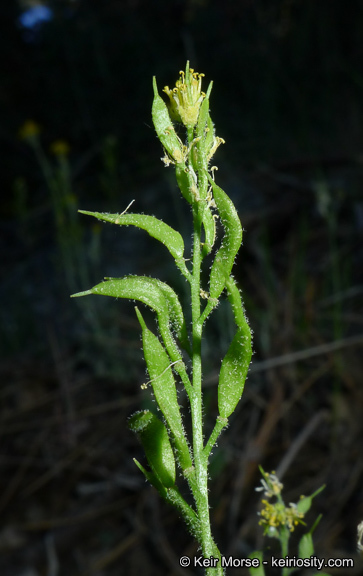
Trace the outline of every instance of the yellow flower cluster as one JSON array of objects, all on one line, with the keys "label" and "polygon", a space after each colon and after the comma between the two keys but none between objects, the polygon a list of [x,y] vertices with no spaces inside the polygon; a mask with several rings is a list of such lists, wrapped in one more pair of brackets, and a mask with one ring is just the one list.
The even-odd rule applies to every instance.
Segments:
[{"label": "yellow flower cluster", "polygon": [[259,523],[267,528],[277,528],[281,526],[287,527],[290,532],[293,532],[295,527],[300,523],[303,523],[304,514],[298,511],[296,504],[290,503],[289,507],[286,507],[284,503],[280,502],[276,502],[275,504],[271,504],[269,501],[265,499],[261,501],[264,506],[260,513],[261,519]]},{"label": "yellow flower cluster", "polygon": [[[281,493],[283,486],[274,472],[270,473],[263,472],[263,479],[261,479],[262,486],[256,488],[256,491],[263,491],[265,497],[268,498],[262,500],[263,507],[260,513],[261,519],[259,524],[265,526],[266,531],[269,529],[277,529],[280,527],[286,527],[290,532],[294,531],[295,526],[301,523],[303,524],[304,513],[298,511],[297,504],[291,503],[287,507],[282,500]],[[273,504],[267,499],[276,498],[277,501]]]},{"label": "yellow flower cluster", "polygon": [[205,93],[201,91],[202,79],[204,74],[195,72],[187,66],[186,72],[180,70],[180,79],[176,82],[176,86],[172,89],[167,86],[162,90],[168,95],[170,100],[169,107],[171,117],[176,121],[182,123],[188,128],[193,128],[197,122],[201,103],[205,97]]}]

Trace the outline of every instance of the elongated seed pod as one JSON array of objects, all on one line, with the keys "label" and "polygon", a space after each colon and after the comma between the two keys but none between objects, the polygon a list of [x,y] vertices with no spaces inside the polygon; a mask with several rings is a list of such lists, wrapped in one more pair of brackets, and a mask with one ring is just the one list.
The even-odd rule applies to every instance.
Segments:
[{"label": "elongated seed pod", "polygon": [[193,205],[196,200],[196,196],[195,192],[196,188],[196,184],[190,171],[185,165],[176,165],[175,169],[176,179],[180,190],[185,200],[189,203]]},{"label": "elongated seed pod", "polygon": [[176,473],[175,468],[175,461],[173,452],[165,425],[151,412],[146,410],[138,412],[131,416],[128,422],[129,428],[136,433],[144,449],[148,461],[151,468],[162,484],[167,488],[174,486]]},{"label": "elongated seed pod", "polygon": [[205,236],[203,245],[202,250],[203,257],[210,253],[214,244],[216,235],[216,227],[215,220],[211,211],[209,207],[206,207],[203,215],[202,222]]},{"label": "elongated seed pod", "polygon": [[147,327],[140,312],[136,308],[136,312],[142,328],[143,347],[145,359],[150,378],[150,382],[158,405],[165,418],[172,435],[180,464],[183,470],[191,467],[192,463],[186,438],[184,433],[179,405],[177,398],[176,386],[171,366],[170,359],[159,340]]},{"label": "elongated seed pod", "polygon": [[215,183],[208,175],[209,180],[212,186],[214,198],[224,230],[224,235],[221,246],[216,255],[212,266],[210,278],[210,297],[216,299],[220,296],[230,275],[236,255],[242,243],[242,227],[237,212],[233,203],[226,193],[218,186]]},{"label": "elongated seed pod", "polygon": [[182,145],[181,141],[177,136],[172,122],[169,113],[168,109],[165,103],[158,93],[158,91],[155,77],[153,78],[154,98],[152,108],[152,119],[158,137],[160,141],[173,160],[177,164],[184,164],[184,159]]}]

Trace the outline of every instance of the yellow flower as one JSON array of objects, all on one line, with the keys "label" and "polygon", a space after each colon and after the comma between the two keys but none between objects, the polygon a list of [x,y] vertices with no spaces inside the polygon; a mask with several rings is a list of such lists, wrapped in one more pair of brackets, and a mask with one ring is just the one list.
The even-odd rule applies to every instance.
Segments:
[{"label": "yellow flower", "polygon": [[287,507],[281,502],[277,502],[273,504],[264,499],[262,503],[264,506],[260,513],[261,519],[259,523],[260,525],[264,525],[266,530],[273,528],[278,528],[281,526],[287,527],[290,532],[293,532],[295,527],[300,523],[304,524],[303,520],[304,514],[298,511],[296,504],[290,503],[289,507]]},{"label": "yellow flower", "polygon": [[200,74],[191,69],[188,62],[186,67],[186,71],[180,71],[180,78],[176,83],[175,88],[171,89],[167,86],[162,90],[169,96],[170,101],[169,106],[170,114],[175,121],[183,123],[188,128],[193,128],[197,122],[201,103],[205,97],[205,93],[201,91],[202,78],[205,74]]},{"label": "yellow flower", "polygon": [[23,140],[28,140],[33,138],[37,136],[40,132],[40,127],[35,121],[31,120],[27,120],[19,130],[19,137]]},{"label": "yellow flower", "polygon": [[66,156],[68,155],[70,151],[70,147],[66,141],[62,140],[56,140],[51,144],[50,149],[51,153],[57,156]]}]

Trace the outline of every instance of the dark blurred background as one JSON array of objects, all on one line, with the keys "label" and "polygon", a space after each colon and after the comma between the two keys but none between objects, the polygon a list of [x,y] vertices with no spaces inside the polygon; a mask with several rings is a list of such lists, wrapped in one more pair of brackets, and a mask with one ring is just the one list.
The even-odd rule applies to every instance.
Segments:
[{"label": "dark blurred background", "polygon": [[[174,512],[162,504],[131,461],[134,456],[144,463],[141,449],[127,428],[127,417],[141,407],[154,407],[149,392],[139,389],[146,377],[133,303],[93,297],[71,300],[69,294],[90,288],[104,277],[146,273],[170,282],[184,299],[185,286],[164,248],[137,230],[117,228],[77,214],[77,209],[122,212],[134,198],[132,211],[153,214],[170,223],[190,239],[190,214],[176,187],[172,167],[163,168],[162,151],[151,122],[152,76],[156,75],[159,89],[176,81],[187,60],[213,84],[210,110],[219,135],[227,141],[216,153],[217,181],[235,201],[244,227],[244,243],[234,267],[254,334],[254,357],[244,396],[211,461],[211,513],[216,539],[223,553],[243,557],[262,545],[269,554],[277,551],[274,540],[263,540],[259,522],[258,463],[268,471],[275,469],[284,482],[287,503],[326,484],[306,521],[309,528],[319,513],[324,515],[315,533],[316,555],[355,558],[355,568],[330,570],[332,575],[363,574],[363,564],[357,553],[356,529],[363,516],[362,409],[363,271],[363,6],[361,2],[298,0],[102,0],[8,1],[1,6],[0,154],[2,158],[0,208],[1,275],[0,504],[0,576],[187,575],[192,572],[178,567],[181,554],[197,554],[196,547]],[[235,330],[227,307],[222,303],[209,322],[204,344],[206,427],[211,430],[216,413],[216,387],[219,365]],[[294,534],[290,555],[296,554]]]}]

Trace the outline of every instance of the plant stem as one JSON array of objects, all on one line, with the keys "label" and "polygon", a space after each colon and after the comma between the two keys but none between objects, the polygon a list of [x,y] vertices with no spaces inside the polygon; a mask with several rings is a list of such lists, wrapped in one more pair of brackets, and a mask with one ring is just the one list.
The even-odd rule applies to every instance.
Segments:
[{"label": "plant stem", "polygon": [[[208,457],[204,452],[203,440],[202,385],[201,342],[203,325],[200,321],[200,281],[201,259],[201,227],[196,210],[194,212],[193,268],[191,287],[192,321],[192,354],[193,376],[193,390],[191,404],[191,408],[193,435],[193,449],[196,478],[196,488],[194,495],[198,515],[200,523],[200,542],[204,558],[209,558],[216,555],[217,550],[212,537],[210,524],[208,494]],[[219,562],[217,568],[206,568],[206,574],[212,576],[224,574]]]}]

